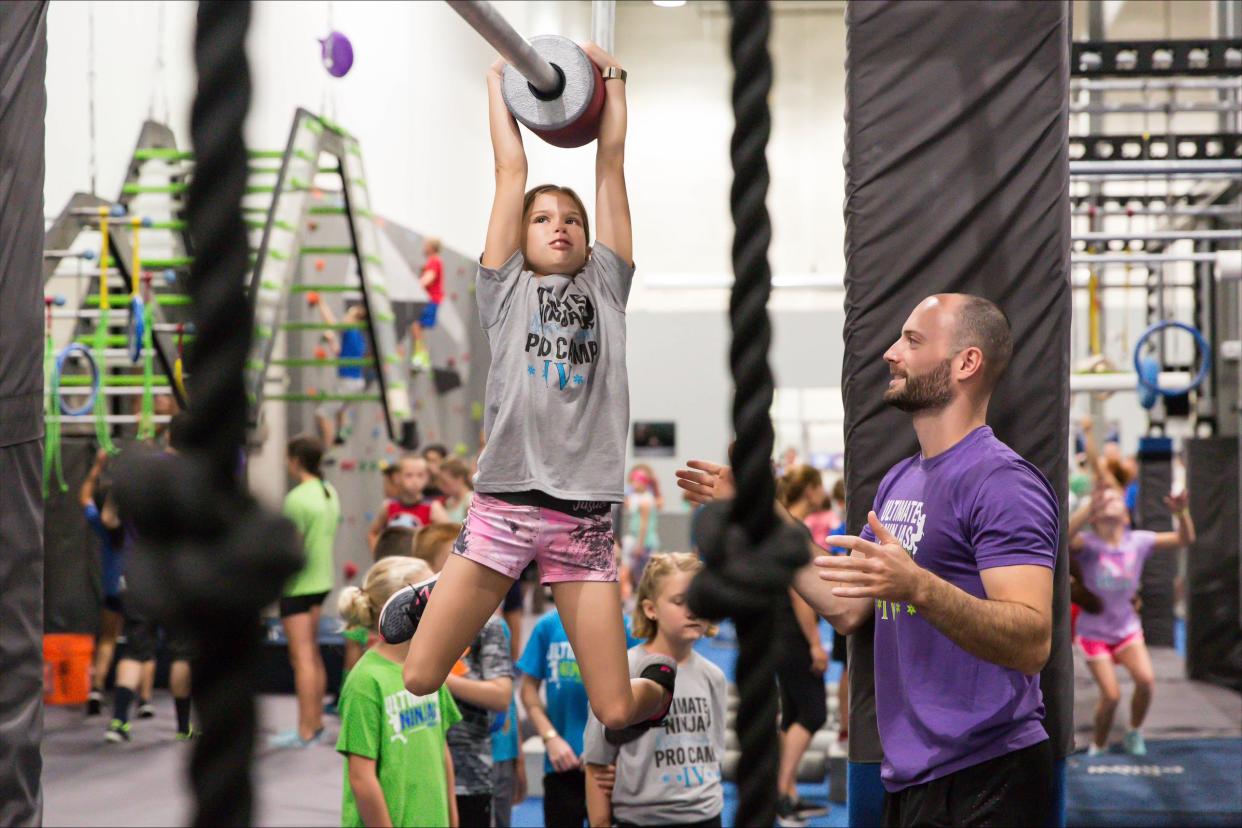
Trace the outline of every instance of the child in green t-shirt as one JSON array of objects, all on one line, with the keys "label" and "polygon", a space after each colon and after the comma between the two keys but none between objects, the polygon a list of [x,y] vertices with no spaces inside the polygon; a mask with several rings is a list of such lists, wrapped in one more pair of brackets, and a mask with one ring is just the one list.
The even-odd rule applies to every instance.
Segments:
[{"label": "child in green t-shirt", "polygon": [[[340,695],[341,730],[336,748],[346,759],[341,825],[346,826],[455,826],[459,823],[454,795],[454,771],[445,733],[462,717],[449,691],[443,686],[436,693],[416,698],[405,689],[401,671],[410,642],[394,646],[380,640],[361,657],[348,676]],[[431,575],[426,563],[415,558],[395,556],[377,561],[367,573],[362,587],[346,587],[339,600],[339,613],[348,623],[374,630],[382,606],[395,591]]]}]

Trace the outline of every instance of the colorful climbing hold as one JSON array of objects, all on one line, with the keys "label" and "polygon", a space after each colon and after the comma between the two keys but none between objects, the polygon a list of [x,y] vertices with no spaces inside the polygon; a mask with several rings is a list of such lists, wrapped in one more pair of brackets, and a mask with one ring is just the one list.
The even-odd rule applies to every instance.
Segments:
[{"label": "colorful climbing hold", "polygon": [[469,452],[468,445],[464,442],[458,442],[454,448],[454,453],[460,456],[466,456]]},{"label": "colorful climbing hold", "polygon": [[471,404],[471,419],[475,421],[479,421],[483,419],[483,403],[476,401]]}]

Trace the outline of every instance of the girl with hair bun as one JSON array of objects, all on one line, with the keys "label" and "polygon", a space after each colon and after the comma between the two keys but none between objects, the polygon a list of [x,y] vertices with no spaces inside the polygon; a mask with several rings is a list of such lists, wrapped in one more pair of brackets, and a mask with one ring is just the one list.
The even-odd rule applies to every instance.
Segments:
[{"label": "girl with hair bun", "polygon": [[[351,670],[340,693],[341,730],[335,749],[346,758],[341,821],[342,826],[385,825],[458,826],[454,789],[454,770],[446,739],[447,731],[462,718],[450,692],[443,686],[434,694],[416,697],[405,689],[401,671],[410,643],[388,644],[379,638]],[[337,603],[341,617],[348,623],[375,632],[381,608],[392,595],[409,583],[426,579],[432,572],[424,561],[410,557],[393,556],[379,560],[368,571],[361,587],[349,586],[342,591]]]}]

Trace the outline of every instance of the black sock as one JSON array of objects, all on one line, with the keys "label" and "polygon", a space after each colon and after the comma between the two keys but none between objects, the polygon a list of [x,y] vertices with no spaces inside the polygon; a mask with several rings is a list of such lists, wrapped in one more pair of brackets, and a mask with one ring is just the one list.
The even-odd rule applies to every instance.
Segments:
[{"label": "black sock", "polygon": [[178,733],[189,733],[190,727],[191,697],[174,698],[174,703],[176,712],[177,726]]},{"label": "black sock", "polygon": [[114,719],[127,723],[129,719],[131,702],[133,701],[135,694],[134,690],[117,684],[114,691]]}]

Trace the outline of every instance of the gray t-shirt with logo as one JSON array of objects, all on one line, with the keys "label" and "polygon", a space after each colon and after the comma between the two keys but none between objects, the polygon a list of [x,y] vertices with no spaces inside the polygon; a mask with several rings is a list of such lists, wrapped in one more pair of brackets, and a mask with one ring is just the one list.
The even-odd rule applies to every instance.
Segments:
[{"label": "gray t-shirt with logo", "polygon": [[[721,669],[695,652],[685,663],[679,664],[672,707],[662,726],[655,727],[619,749],[605,742],[603,727],[593,713],[588,718],[584,739],[583,762],[600,765],[616,763],[616,777],[612,798],[614,820],[641,825],[690,823],[709,820],[720,814],[723,807],[722,768],[725,746],[726,679]],[[648,652],[641,644],[628,651],[631,673]]]},{"label": "gray t-shirt with logo", "polygon": [[496,270],[480,266],[475,282],[480,319],[492,353],[486,387],[484,422],[487,444],[479,459],[476,490],[485,494],[537,490],[563,500],[621,502],[629,418],[625,309],[635,268],[597,241],[585,268],[574,276],[537,276],[527,269],[520,250]]}]

